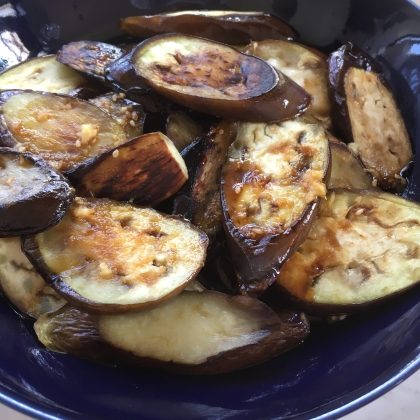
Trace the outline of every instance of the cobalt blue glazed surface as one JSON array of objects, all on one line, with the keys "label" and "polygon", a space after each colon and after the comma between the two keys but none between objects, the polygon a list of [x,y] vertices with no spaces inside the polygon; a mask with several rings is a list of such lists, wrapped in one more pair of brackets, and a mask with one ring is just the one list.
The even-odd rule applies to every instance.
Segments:
[{"label": "cobalt blue glazed surface", "polygon": [[[29,415],[42,419],[102,420],[191,419],[335,419],[381,395],[420,367],[420,287],[407,294],[378,308],[330,326],[314,324],[309,339],[300,347],[267,363],[235,373],[212,377],[181,376],[158,371],[119,369],[98,365],[71,357],[46,351],[37,341],[30,321],[21,320],[4,301],[0,301],[0,401]],[[53,51],[65,42],[85,38],[106,40],[119,35],[116,26],[118,18],[131,15],[156,13],[166,10],[197,9],[227,9],[262,10],[276,14],[292,24],[300,33],[301,39],[328,52],[348,39],[366,49],[383,64],[405,118],[416,150],[420,147],[420,28],[420,10],[408,0],[258,0],[158,1],[146,0],[12,0],[0,3],[0,39],[3,43],[0,65],[4,67],[19,59],[36,54],[42,49]],[[406,196],[420,201],[420,162],[415,162],[410,175]],[[13,54],[3,46],[14,40]]]}]

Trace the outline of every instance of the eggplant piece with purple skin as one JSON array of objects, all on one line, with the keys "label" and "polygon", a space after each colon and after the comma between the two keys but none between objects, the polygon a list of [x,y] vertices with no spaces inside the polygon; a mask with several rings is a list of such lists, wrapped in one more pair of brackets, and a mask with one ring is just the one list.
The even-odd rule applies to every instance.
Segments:
[{"label": "eggplant piece with purple skin", "polygon": [[420,204],[383,191],[343,190],[338,189],[330,191],[321,205],[320,213],[305,241],[287,261],[283,266],[275,284],[293,300],[293,302],[308,313],[325,316],[348,314],[363,310],[408,290],[420,282],[420,250],[419,246],[420,230]]},{"label": "eggplant piece with purple skin", "polygon": [[119,28],[123,31],[140,38],[148,38],[156,35],[168,33],[179,33],[201,37],[227,44],[247,44],[252,40],[260,41],[266,39],[278,39],[293,38],[297,35],[292,28],[280,19],[272,15],[262,12],[215,11],[184,11],[172,13],[165,13],[157,15],[127,17],[120,20]]},{"label": "eggplant piece with purple skin", "polygon": [[154,309],[118,315],[93,315],[68,305],[54,312],[42,315],[35,324],[35,330],[40,341],[50,350],[64,352],[95,361],[114,365],[155,367],[179,373],[210,375],[230,372],[263,362],[295,347],[304,341],[309,332],[309,325],[303,313],[290,310],[277,314],[263,303],[253,298],[238,296],[231,297],[212,291],[194,292],[185,292]]},{"label": "eggplant piece with purple skin", "polygon": [[77,41],[66,44],[58,51],[56,59],[59,62],[70,67],[79,72],[86,77],[100,82],[101,83],[106,83],[105,70],[106,65],[114,61],[119,58],[124,54],[124,50],[113,45],[101,42],[89,41]]},{"label": "eggplant piece with purple skin", "polygon": [[50,228],[58,223],[64,215],[74,196],[74,190],[64,176],[41,159],[28,153],[21,153],[15,150],[7,148],[0,148],[0,237],[5,237],[36,233]]},{"label": "eggplant piece with purple skin", "polygon": [[78,171],[77,176],[70,176],[79,196],[92,197],[104,197],[120,201],[129,201],[136,204],[153,206],[161,202],[179,190],[186,181],[188,177],[187,169],[181,156],[171,141],[161,133],[150,133],[134,138],[127,142],[114,148],[102,153],[91,165],[87,165],[83,171]]},{"label": "eggplant piece with purple skin", "polygon": [[86,198],[76,197],[63,219],[53,228],[33,236],[26,236],[21,247],[28,258],[49,285],[67,301],[89,312],[100,313],[119,313],[140,310],[156,306],[180,293],[196,276],[204,264],[208,242],[207,235],[187,221],[178,217],[166,215],[151,208],[138,206],[106,199]]},{"label": "eggplant piece with purple skin", "polygon": [[0,145],[30,152],[41,157],[54,167],[67,175],[75,175],[87,165],[91,164],[101,153],[127,141],[128,137],[126,129],[107,113],[94,105],[70,96],[42,92],[28,91],[1,91],[0,96]]},{"label": "eggplant piece with purple skin", "polygon": [[356,152],[366,168],[382,188],[400,191],[405,187],[406,182],[402,175],[412,160],[413,156],[409,136],[389,84],[384,77],[381,65],[367,53],[349,42],[331,54],[328,61],[329,65],[329,92],[332,109],[332,121],[335,129],[341,138],[352,145],[352,149]]},{"label": "eggplant piece with purple skin", "polygon": [[330,173],[330,155],[328,138],[324,127],[313,119],[304,117],[277,124],[240,123],[236,139],[229,149],[226,163],[223,168],[221,194],[225,229],[228,247],[238,279],[240,293],[254,296],[260,296],[275,279],[282,265],[287,258],[305,239],[317,214],[321,199],[326,196],[326,186]]},{"label": "eggplant piece with purple skin", "polygon": [[203,39],[185,35],[169,34],[150,38],[139,45],[133,53],[132,63],[138,75],[160,94],[182,105],[195,110],[229,119],[262,122],[280,121],[298,116],[306,110],[312,102],[312,96],[286,76],[277,73],[269,64],[257,58],[241,53],[232,47]]}]

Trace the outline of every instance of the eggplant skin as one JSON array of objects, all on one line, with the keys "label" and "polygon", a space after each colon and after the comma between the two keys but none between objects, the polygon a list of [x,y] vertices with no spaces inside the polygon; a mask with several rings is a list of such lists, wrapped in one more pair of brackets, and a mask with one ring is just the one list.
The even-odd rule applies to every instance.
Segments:
[{"label": "eggplant skin", "polygon": [[383,191],[334,189],[328,193],[327,200],[323,201],[318,218],[315,222],[306,240],[286,262],[275,282],[276,287],[290,298],[295,305],[310,314],[326,316],[356,313],[387,301],[393,297],[406,292],[419,283],[420,255],[418,240],[420,229],[420,207],[418,203]]},{"label": "eggplant skin", "polygon": [[[167,34],[151,38],[138,45],[132,56],[132,63],[138,75],[162,96],[194,110],[228,119],[245,121],[262,122],[280,121],[296,117],[306,111],[312,103],[313,97],[286,76],[278,73],[264,61],[258,62],[250,60],[250,56],[241,53],[228,46],[199,38],[174,34]],[[262,84],[256,83],[256,71],[250,71],[248,64],[246,68],[242,65],[251,61],[259,73],[263,70],[271,76]],[[205,46],[204,52],[192,53],[184,57],[184,44],[189,46],[193,51],[202,45]],[[277,76],[277,83],[272,84],[272,73],[260,63],[265,63]],[[232,68],[243,67],[241,71],[232,76]],[[219,62],[224,62],[224,54],[229,57],[230,62],[219,65]],[[178,45],[174,51],[174,42]],[[247,74],[254,76],[248,78]],[[218,69],[217,73],[212,71]]]},{"label": "eggplant skin", "polygon": [[140,38],[148,38],[159,34],[170,33],[174,32],[201,37],[228,44],[248,44],[251,40],[260,41],[266,39],[277,39],[294,38],[296,34],[292,28],[280,19],[272,15],[261,12],[211,11],[185,11],[173,13],[165,13],[157,15],[127,17],[120,20],[119,27],[122,30]]},{"label": "eggplant skin", "polygon": [[[309,326],[303,314],[293,310],[286,310],[278,315],[264,304],[253,298],[238,296],[229,296],[210,291],[196,292],[185,292],[155,309],[121,315],[93,315],[68,305],[55,311],[41,316],[35,324],[35,330],[41,342],[51,350],[72,354],[90,360],[120,366],[133,366],[159,368],[178,373],[208,375],[220,374],[240,369],[263,362],[300,344],[309,333]],[[186,312],[190,313],[189,317],[181,316]],[[209,334],[214,338],[209,343]],[[153,332],[159,330],[159,337]]]},{"label": "eggplant skin", "polygon": [[63,175],[41,159],[29,153],[23,153],[7,148],[0,148],[0,180],[2,181],[0,199],[0,237],[7,237],[38,233],[54,226],[61,220],[74,198],[74,189]]}]

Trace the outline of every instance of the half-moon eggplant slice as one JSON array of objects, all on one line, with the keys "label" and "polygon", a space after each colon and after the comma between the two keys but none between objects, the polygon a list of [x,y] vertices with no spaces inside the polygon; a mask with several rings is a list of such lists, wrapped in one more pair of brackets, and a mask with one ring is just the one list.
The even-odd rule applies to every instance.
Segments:
[{"label": "half-moon eggplant slice", "polygon": [[78,71],[84,76],[98,81],[102,83],[106,83],[105,71],[104,70],[106,65],[114,61],[124,55],[125,51],[120,48],[113,45],[101,42],[83,40],[69,43],[61,47],[57,54],[57,61]]},{"label": "half-moon eggplant slice", "polygon": [[49,55],[30,59],[8,68],[0,74],[0,90],[21,89],[25,90],[29,89],[47,92],[65,94],[69,94],[73,96],[78,96],[84,85],[87,86],[87,81],[76,71],[56,61],[56,55]]},{"label": "half-moon eggplant slice", "polygon": [[35,269],[21,250],[21,237],[0,238],[0,290],[2,293],[19,312],[25,316],[37,319],[43,313],[49,312],[63,306],[66,302],[63,298],[56,293],[50,286],[47,286],[43,278],[37,273]]},{"label": "half-moon eggplant slice", "polygon": [[2,91],[0,95],[0,122],[1,132],[0,141],[1,145],[27,151],[40,156],[57,169],[67,174],[73,173],[94,159],[103,152],[127,141],[128,135],[124,127],[107,113],[94,105],[70,96],[42,92],[28,91]]},{"label": "half-moon eggplant slice", "polygon": [[413,155],[409,137],[402,117],[394,98],[389,84],[384,77],[381,65],[367,53],[349,42],[329,56],[329,79],[333,124],[335,129],[341,138],[351,145],[352,149],[357,153],[364,165],[382,188],[387,189],[402,190],[407,183],[402,174],[412,160]]},{"label": "half-moon eggplant slice", "polygon": [[35,233],[48,229],[58,223],[64,215],[74,196],[74,190],[64,176],[41,159],[28,153],[21,153],[15,150],[7,148],[0,148],[0,237],[19,236],[19,235]]},{"label": "half-moon eggplant slice", "polygon": [[132,62],[135,72],[160,94],[180,104],[195,110],[229,119],[235,119],[251,121],[278,121],[298,115],[308,108],[312,100],[310,95],[284,75],[279,75],[269,64],[258,58],[244,54],[229,46],[200,38],[185,35],[169,34],[150,38],[139,45],[133,53]]},{"label": "half-moon eggplant slice", "polygon": [[241,123],[235,140],[228,151],[227,161],[223,168],[221,192],[224,222],[228,246],[238,278],[241,293],[258,296],[274,281],[282,264],[293,251],[304,241],[317,213],[320,200],[326,196],[326,185],[329,175],[330,159],[329,144],[326,132],[321,123],[305,117],[284,122],[280,124],[269,124]]},{"label": "half-moon eggplant slice", "polygon": [[280,19],[272,15],[261,12],[215,11],[184,11],[172,13],[165,13],[157,15],[127,17],[120,20],[119,28],[123,31],[140,38],[148,38],[156,35],[168,33],[178,33],[197,36],[228,44],[248,44],[251,40],[260,41],[266,39],[277,39],[294,38],[296,34],[292,28]]},{"label": "half-moon eggplant slice", "polygon": [[277,314],[263,303],[253,298],[238,296],[230,297],[220,293],[208,291],[198,292],[185,292],[156,308],[139,312],[116,315],[92,315],[68,305],[54,312],[41,316],[35,324],[35,330],[41,342],[50,350],[68,353],[91,360],[115,365],[156,367],[180,373],[193,374],[217,374],[229,372],[260,363],[288,350],[303,342],[309,332],[309,326],[304,314],[290,310]]},{"label": "half-moon eggplant slice", "polygon": [[319,216],[315,222],[306,240],[284,264],[276,281],[278,285],[292,296],[296,303],[311,313],[323,315],[346,314],[366,309],[370,305],[381,302],[418,284],[420,277],[420,205],[395,195],[383,192],[352,190],[332,190],[322,204]]},{"label": "half-moon eggplant slice", "polygon": [[171,139],[174,144],[179,151],[181,151],[190,144],[201,134],[203,134],[203,127],[186,113],[181,111],[177,111],[170,114],[167,120],[166,125],[166,136]]},{"label": "half-moon eggplant slice", "polygon": [[89,197],[105,197],[120,201],[128,201],[141,205],[156,205],[179,190],[188,178],[188,171],[182,158],[170,139],[161,133],[148,133],[133,139],[121,145],[102,153],[95,161],[76,177],[70,177],[77,190],[77,195]]},{"label": "half-moon eggplant slice", "polygon": [[261,58],[269,63],[278,71],[289,77],[307,92],[313,96],[313,101],[307,113],[320,120],[327,128],[331,126],[331,117],[330,113],[331,109],[328,93],[328,75],[326,58],[322,57],[311,49],[297,43],[281,40],[274,40],[269,39],[259,42],[251,42],[247,47],[244,52]]},{"label": "half-moon eggplant slice", "polygon": [[50,285],[69,302],[88,311],[102,313],[126,312],[154,306],[180,293],[197,275],[204,263],[208,239],[204,233],[183,219],[162,214],[150,208],[136,206],[105,199],[90,199],[77,197],[60,223],[53,228],[40,234],[24,238],[23,250],[45,280]]}]

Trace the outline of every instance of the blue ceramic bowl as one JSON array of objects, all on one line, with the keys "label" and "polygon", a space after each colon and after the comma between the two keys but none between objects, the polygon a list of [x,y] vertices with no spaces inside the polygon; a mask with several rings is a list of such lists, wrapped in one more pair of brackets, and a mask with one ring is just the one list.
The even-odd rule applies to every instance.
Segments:
[{"label": "blue ceramic bowl", "polygon": [[[31,322],[20,319],[4,302],[0,301],[0,401],[20,411],[40,419],[98,419],[102,420],[177,419],[331,419],[339,417],[380,396],[414,372],[420,365],[420,289],[416,288],[404,296],[373,310],[329,327],[314,324],[310,337],[301,347],[261,365],[238,372],[214,377],[180,376],[159,371],[119,369],[103,366],[45,350],[36,339]],[[384,66],[408,126],[416,150],[420,143],[420,11],[411,1],[401,0],[250,0],[166,1],[138,0],[12,0],[0,8],[1,39],[5,45],[15,32],[15,56],[35,54],[43,48],[52,51],[65,42],[85,38],[105,40],[117,35],[116,26],[118,17],[184,9],[227,9],[262,10],[276,14],[292,24],[300,33],[301,39],[328,52],[349,39],[378,58]],[[420,164],[417,157],[406,194],[420,201]],[[13,54],[3,46],[0,50],[4,67],[13,61]]]}]

